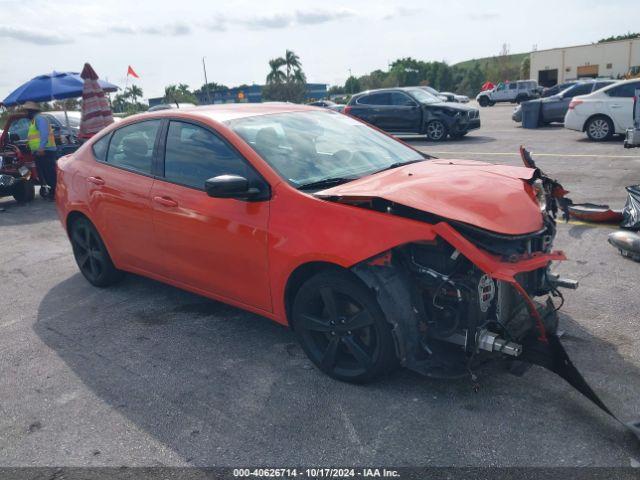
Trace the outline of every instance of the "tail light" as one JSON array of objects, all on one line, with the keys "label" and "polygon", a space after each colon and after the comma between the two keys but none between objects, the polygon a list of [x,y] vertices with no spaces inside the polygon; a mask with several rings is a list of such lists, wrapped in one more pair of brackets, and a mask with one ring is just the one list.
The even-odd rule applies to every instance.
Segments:
[{"label": "tail light", "polygon": [[344,114],[350,114],[350,113],[352,109],[352,107],[350,106],[346,106],[343,111]]},{"label": "tail light", "polygon": [[569,105],[569,110],[572,110],[577,106],[583,103],[585,103],[581,100],[572,100]]}]

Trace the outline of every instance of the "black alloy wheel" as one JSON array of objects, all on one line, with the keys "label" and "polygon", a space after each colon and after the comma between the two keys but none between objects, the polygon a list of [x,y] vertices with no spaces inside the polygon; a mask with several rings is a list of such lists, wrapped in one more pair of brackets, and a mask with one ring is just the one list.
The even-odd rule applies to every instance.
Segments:
[{"label": "black alloy wheel", "polygon": [[95,228],[87,218],[79,218],[71,224],[70,237],[73,251],[76,262],[83,276],[93,285],[99,287],[105,287],[114,284],[122,278],[122,272],[116,269],[100,236]]},{"label": "black alloy wheel", "polygon": [[393,341],[390,328],[372,293],[356,278],[349,273],[338,271],[327,271],[314,276],[300,288],[294,302],[292,319],[293,327],[302,346],[311,361],[322,371],[334,378],[353,383],[362,383],[370,381],[390,371],[397,363]]}]

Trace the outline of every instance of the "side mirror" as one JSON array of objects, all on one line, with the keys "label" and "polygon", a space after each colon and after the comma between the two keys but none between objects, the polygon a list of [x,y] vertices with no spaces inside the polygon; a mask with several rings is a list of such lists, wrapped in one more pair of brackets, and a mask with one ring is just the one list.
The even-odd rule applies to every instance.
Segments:
[{"label": "side mirror", "polygon": [[217,198],[229,198],[241,200],[254,200],[261,199],[261,191],[256,188],[250,188],[248,180],[244,177],[237,175],[226,174],[210,178],[205,183],[205,191],[210,197]]}]

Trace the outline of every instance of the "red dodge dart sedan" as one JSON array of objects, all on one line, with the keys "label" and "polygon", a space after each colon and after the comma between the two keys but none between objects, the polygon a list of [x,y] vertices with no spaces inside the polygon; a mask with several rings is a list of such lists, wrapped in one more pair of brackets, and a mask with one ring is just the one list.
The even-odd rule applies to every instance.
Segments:
[{"label": "red dodge dart sedan", "polygon": [[565,257],[552,249],[556,193],[555,183],[535,168],[504,166],[464,160],[440,160],[423,153],[354,118],[327,109],[276,103],[213,106],[161,111],[133,116],[107,129],[58,162],[57,208],[80,270],[90,283],[100,288],[116,283],[126,271],[142,275],[266,316],[293,329],[310,359],[324,372],[344,381],[369,382],[399,364],[429,376],[450,377],[464,375],[489,356],[525,359],[528,345],[550,342],[558,325],[553,300],[559,286],[571,285],[549,272],[551,262]]}]

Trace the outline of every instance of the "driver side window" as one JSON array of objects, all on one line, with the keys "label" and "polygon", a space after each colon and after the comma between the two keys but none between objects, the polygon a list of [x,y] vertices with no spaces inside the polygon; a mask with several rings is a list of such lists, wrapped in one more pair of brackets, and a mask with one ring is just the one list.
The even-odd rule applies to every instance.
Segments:
[{"label": "driver side window", "polygon": [[211,131],[194,124],[178,121],[170,121],[167,133],[164,166],[164,176],[167,181],[203,190],[206,180],[216,176],[229,174],[242,176],[249,179],[249,168],[243,159],[226,143]]}]

